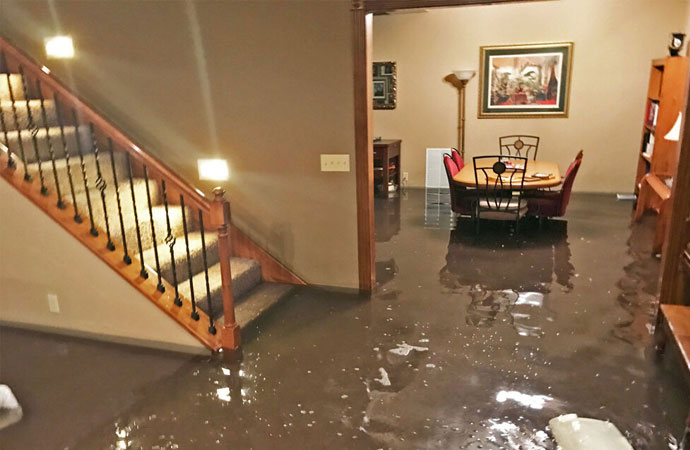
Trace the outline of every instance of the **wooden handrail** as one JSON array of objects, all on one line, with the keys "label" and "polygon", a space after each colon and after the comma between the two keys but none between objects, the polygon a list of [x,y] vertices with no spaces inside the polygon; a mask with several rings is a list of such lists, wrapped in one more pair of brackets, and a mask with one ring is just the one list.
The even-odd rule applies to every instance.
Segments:
[{"label": "wooden handrail", "polygon": [[150,173],[157,177],[165,180],[188,199],[188,203],[206,213],[210,213],[210,202],[202,193],[180,177],[157,158],[150,154],[145,152],[128,137],[114,126],[110,122],[74,93],[55,77],[46,73],[41,69],[42,65],[16,47],[5,38],[0,36],[0,48],[5,54],[9,68],[17,69],[19,65],[23,66],[25,73],[39,80],[46,90],[58,95],[64,103],[78,110],[83,121],[93,123],[96,129],[112,139],[119,148],[130,153],[135,160],[147,166]]}]

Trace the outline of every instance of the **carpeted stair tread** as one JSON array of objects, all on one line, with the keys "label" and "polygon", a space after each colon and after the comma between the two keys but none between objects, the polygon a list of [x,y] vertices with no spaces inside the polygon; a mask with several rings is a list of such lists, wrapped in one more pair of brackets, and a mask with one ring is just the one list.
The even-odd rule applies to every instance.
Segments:
[{"label": "carpeted stair tread", "polygon": [[[80,193],[85,191],[84,183],[81,170],[80,158],[73,155],[70,159],[70,166],[74,188],[76,193]],[[63,158],[56,160],[56,167],[58,175],[58,179],[63,195],[69,196],[69,180],[67,168],[67,160]],[[90,190],[95,189],[95,183],[98,177],[97,167],[95,161],[95,155],[91,154],[85,154],[84,159],[88,184]],[[111,164],[110,155],[101,153],[99,159],[102,175],[107,184],[107,188],[109,192],[114,185]],[[125,153],[117,152],[114,153],[116,169],[118,174],[118,183],[127,180],[126,161]],[[51,160],[42,161],[41,167],[43,172],[47,187],[52,190],[54,187],[54,178],[52,164]],[[32,163],[27,165],[28,173],[38,182],[39,178],[38,171],[38,163]],[[24,170],[19,161],[18,161],[18,170]],[[113,197],[114,200],[114,191],[112,191]]]},{"label": "carpeted stair tread", "polygon": [[[148,205],[145,179],[133,179],[135,198],[137,210],[140,217],[143,214],[148,215]],[[118,179],[120,198],[120,204],[122,209],[125,214],[133,213],[133,205],[130,185],[129,181],[121,181]],[[114,189],[114,184],[109,184],[106,188],[106,203],[109,215],[114,215],[118,214],[117,200]],[[152,202],[152,205],[160,205],[160,193],[158,184],[153,180],[149,180],[149,190]],[[86,191],[83,190],[83,181],[82,184],[82,191],[76,193],[77,205],[79,210],[83,215],[88,212],[87,205]],[[92,204],[97,201],[99,205],[99,211],[102,211],[102,203],[99,189],[94,187],[88,190]],[[71,198],[68,194],[65,200],[71,203]]]},{"label": "carpeted stair tread", "polygon": [[[42,112],[40,100],[31,100],[28,102],[24,100],[14,101],[14,110],[10,101],[4,101],[0,102],[0,109],[3,116],[6,129],[9,131],[20,129],[28,129],[28,123],[27,104],[31,111],[34,122],[38,127],[45,127]],[[49,99],[44,101],[44,105],[48,127],[54,127],[59,125],[57,118],[54,100]],[[16,112],[16,121],[15,118],[15,110]]]},{"label": "carpeted stair tread", "polygon": [[[41,161],[50,161],[50,155],[47,136],[49,136],[56,159],[61,159],[65,157],[61,137],[60,127],[50,127],[47,134],[45,127],[39,127],[36,136],[37,147]],[[27,163],[33,163],[37,161],[31,132],[27,129],[23,128],[21,131],[21,138],[26,158]],[[64,131],[67,148],[73,160],[78,159],[78,154],[75,136],[76,127],[72,126],[65,126]],[[90,131],[88,126],[79,125],[79,132],[81,147],[84,155],[92,153],[91,136]],[[15,155],[17,160],[20,161],[19,131],[14,130],[7,133],[7,146],[11,152]],[[103,147],[101,147],[101,155],[106,154]],[[0,138],[4,143],[4,135],[0,134]]]},{"label": "carpeted stair tread", "polygon": [[[257,285],[261,282],[261,267],[258,261],[250,259],[233,257],[231,260],[232,288],[233,298],[237,299]],[[214,314],[219,314],[222,310],[222,282],[219,262],[209,268],[209,283],[211,295],[211,303],[213,308]],[[197,305],[200,309],[209,314],[204,271],[203,270],[192,277]],[[189,280],[179,284],[179,291],[186,299],[191,299],[190,293]]]},{"label": "carpeted stair tread", "polygon": [[[133,210],[123,210],[123,216],[125,228],[125,233],[129,252],[133,255],[138,255],[138,247],[134,214]],[[167,235],[166,213],[163,205],[152,206],[153,217],[155,226],[156,242],[158,246],[164,243]],[[145,251],[154,245],[152,237],[150,216],[147,209],[143,214],[141,210],[137,208],[142,243],[142,247]],[[182,214],[181,206],[171,205],[169,211],[172,235],[179,236],[183,233]],[[115,243],[121,243],[121,229],[118,215],[113,214],[108,216],[110,224],[111,237]],[[99,195],[96,201],[92,200],[96,225],[105,231],[105,221],[102,211],[102,203]],[[155,259],[145,260],[144,262],[151,267],[155,267]],[[116,200],[107,198],[106,202]],[[82,214],[87,221],[88,215]]]},{"label": "carpeted stair tread", "polygon": [[11,101],[9,91],[8,80],[11,84],[15,101],[24,99],[24,92],[20,74],[0,74],[0,101]]},{"label": "carpeted stair tread", "polygon": [[[252,324],[261,316],[277,305],[288,297],[290,293],[294,290],[295,286],[290,284],[282,283],[263,282],[247,293],[236,302],[235,313],[236,321],[242,329]],[[222,322],[218,325],[222,326]]]},{"label": "carpeted stair tread", "polygon": [[[181,283],[189,278],[189,274],[187,262],[186,248],[184,234],[176,236],[176,240],[173,250],[174,250],[175,262],[178,283]],[[200,232],[196,231],[188,234],[189,242],[191,267],[193,276],[203,270],[203,256]],[[173,283],[173,277],[170,250],[167,244],[158,246],[160,264],[162,277],[168,282]],[[219,262],[217,239],[217,233],[211,232],[206,232],[205,237],[207,260],[209,265],[214,265]],[[144,252],[144,258],[147,263],[154,262],[154,250],[151,248]]]}]

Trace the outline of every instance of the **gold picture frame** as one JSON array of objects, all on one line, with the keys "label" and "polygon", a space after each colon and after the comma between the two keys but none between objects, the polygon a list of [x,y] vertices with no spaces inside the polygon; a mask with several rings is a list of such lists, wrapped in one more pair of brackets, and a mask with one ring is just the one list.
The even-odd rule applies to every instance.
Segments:
[{"label": "gold picture frame", "polygon": [[556,117],[567,118],[569,113],[569,100],[572,81],[573,42],[555,42],[515,45],[504,45],[484,46],[480,47],[480,85],[478,118],[551,118]]}]

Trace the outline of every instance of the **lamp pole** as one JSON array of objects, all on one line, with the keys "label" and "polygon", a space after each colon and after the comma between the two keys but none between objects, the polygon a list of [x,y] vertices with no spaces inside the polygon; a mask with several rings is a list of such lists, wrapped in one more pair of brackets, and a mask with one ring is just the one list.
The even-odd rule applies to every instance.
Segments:
[{"label": "lamp pole", "polygon": [[464,70],[460,71],[455,71],[451,74],[445,77],[444,80],[456,87],[459,91],[458,129],[458,150],[463,159],[465,158],[465,122],[466,118],[465,114],[466,92],[466,87],[470,80],[475,76],[476,72],[472,70]]}]

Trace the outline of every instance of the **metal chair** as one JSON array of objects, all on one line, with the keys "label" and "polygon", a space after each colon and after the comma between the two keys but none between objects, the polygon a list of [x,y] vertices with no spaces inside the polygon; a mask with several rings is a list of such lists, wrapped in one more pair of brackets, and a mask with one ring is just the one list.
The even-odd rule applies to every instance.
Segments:
[{"label": "metal chair", "polygon": [[519,232],[519,220],[527,213],[528,207],[527,201],[523,199],[524,181],[528,159],[524,157],[510,157],[495,155],[493,156],[479,156],[473,158],[476,188],[475,192],[477,196],[475,218],[476,233],[479,233],[479,225],[481,217],[492,220],[515,220],[516,228],[516,233]]},{"label": "metal chair", "polygon": [[530,158],[530,153],[534,152],[531,159],[535,160],[537,155],[540,138],[536,136],[524,135],[510,135],[508,136],[499,137],[499,142],[500,154],[504,156],[513,156]]}]

